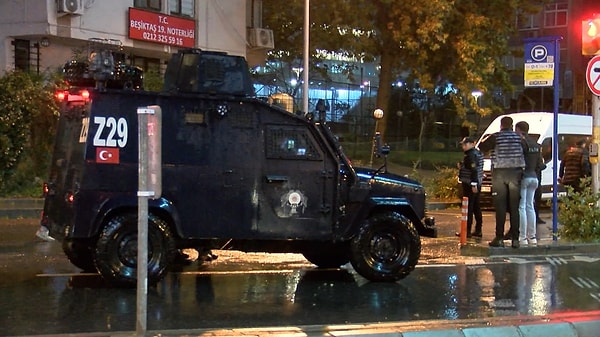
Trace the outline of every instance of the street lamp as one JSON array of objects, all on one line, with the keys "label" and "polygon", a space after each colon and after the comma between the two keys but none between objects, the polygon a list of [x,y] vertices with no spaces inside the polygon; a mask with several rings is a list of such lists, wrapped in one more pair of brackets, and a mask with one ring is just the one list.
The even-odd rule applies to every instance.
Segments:
[{"label": "street lamp", "polygon": [[374,110],[373,115],[373,116],[375,120],[375,126],[373,139],[372,144],[372,148],[369,165],[371,168],[373,164],[373,159],[374,153],[376,150],[376,140],[379,133],[378,130],[378,124],[379,120],[383,118],[384,114],[383,110],[378,108]]},{"label": "street lamp", "polygon": [[481,91],[477,90],[474,91],[473,90],[471,94],[475,100],[476,103],[479,108],[479,103],[478,99],[484,94]]}]

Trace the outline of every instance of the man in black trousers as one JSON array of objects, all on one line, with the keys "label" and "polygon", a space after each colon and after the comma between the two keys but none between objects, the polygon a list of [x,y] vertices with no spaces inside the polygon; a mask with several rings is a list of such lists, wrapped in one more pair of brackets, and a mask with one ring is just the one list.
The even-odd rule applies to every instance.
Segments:
[{"label": "man in black trousers", "polygon": [[[482,213],[480,205],[480,195],[481,185],[483,178],[483,156],[479,150],[475,148],[474,140],[469,137],[464,137],[460,143],[464,152],[463,160],[459,165],[459,179],[462,186],[463,196],[468,198],[467,233],[467,238],[474,237],[482,237]],[[475,230],[471,232],[473,221],[475,217]]]},{"label": "man in black trousers", "polygon": [[506,213],[510,212],[510,227],[509,232],[512,240],[511,245],[514,248],[519,248],[519,227],[520,221],[518,208],[520,200],[520,185],[525,165],[524,150],[521,137],[513,130],[513,121],[511,117],[506,116],[501,119],[501,130],[491,135],[479,144],[479,149],[484,152],[492,151],[492,193],[493,201],[496,213],[496,223],[495,238],[488,244],[493,247],[504,247],[504,226],[506,219]]}]

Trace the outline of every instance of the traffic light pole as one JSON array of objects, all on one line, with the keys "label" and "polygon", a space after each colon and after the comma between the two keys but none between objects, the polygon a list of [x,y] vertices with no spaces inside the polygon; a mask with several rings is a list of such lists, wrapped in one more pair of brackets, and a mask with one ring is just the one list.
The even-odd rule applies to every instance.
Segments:
[{"label": "traffic light pole", "polygon": [[595,195],[599,193],[599,187],[598,156],[598,149],[600,142],[600,96],[596,95],[592,95],[592,110],[593,126],[592,135],[593,139],[590,145],[590,149],[589,153],[592,172],[592,188]]}]

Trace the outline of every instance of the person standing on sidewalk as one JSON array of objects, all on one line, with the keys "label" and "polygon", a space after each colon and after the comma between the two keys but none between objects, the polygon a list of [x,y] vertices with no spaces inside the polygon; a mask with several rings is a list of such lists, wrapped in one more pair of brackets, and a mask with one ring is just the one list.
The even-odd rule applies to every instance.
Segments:
[{"label": "person standing on sidewalk", "polygon": [[504,229],[506,218],[506,212],[510,212],[510,227],[509,231],[511,238],[512,248],[519,248],[519,243],[518,239],[519,233],[519,219],[520,185],[525,165],[523,146],[521,138],[517,133],[513,131],[513,121],[511,117],[506,116],[501,119],[501,130],[491,135],[479,144],[479,149],[484,152],[492,151],[492,192],[493,202],[496,214],[496,219],[495,238],[488,244],[493,247],[504,247]]},{"label": "person standing on sidewalk", "polygon": [[537,177],[545,167],[541,153],[541,147],[533,138],[528,135],[529,125],[526,121],[520,121],[515,126],[515,130],[522,138],[525,143],[525,168],[523,172],[523,177],[521,181],[519,212],[520,219],[519,236],[519,246],[537,245],[536,230],[535,194],[540,182]]},{"label": "person standing on sidewalk", "polygon": [[[462,187],[463,196],[468,198],[467,233],[467,238],[474,237],[482,238],[482,213],[480,205],[480,191],[483,178],[483,156],[479,150],[475,148],[475,144],[473,139],[469,137],[465,137],[460,141],[464,154],[463,160],[459,165],[459,177]],[[473,221],[475,217],[475,230],[471,232]]]},{"label": "person standing on sidewalk", "polygon": [[571,186],[575,192],[580,192],[582,189],[581,182],[581,178],[585,177],[584,167],[585,165],[584,161],[585,159],[583,150],[579,142],[574,142],[571,146],[564,154],[559,167],[559,179],[560,183],[566,186]]}]

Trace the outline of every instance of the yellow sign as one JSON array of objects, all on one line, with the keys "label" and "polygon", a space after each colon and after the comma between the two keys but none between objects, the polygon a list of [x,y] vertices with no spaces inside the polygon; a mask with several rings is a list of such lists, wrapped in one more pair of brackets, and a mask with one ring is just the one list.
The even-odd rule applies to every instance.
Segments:
[{"label": "yellow sign", "polygon": [[524,79],[524,83],[525,87],[539,87],[552,86],[554,77],[554,63],[539,62],[537,63],[525,63]]}]

